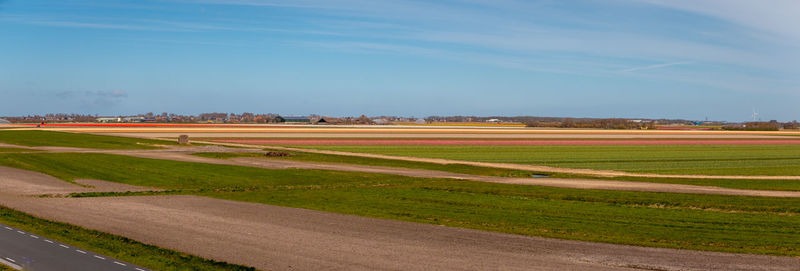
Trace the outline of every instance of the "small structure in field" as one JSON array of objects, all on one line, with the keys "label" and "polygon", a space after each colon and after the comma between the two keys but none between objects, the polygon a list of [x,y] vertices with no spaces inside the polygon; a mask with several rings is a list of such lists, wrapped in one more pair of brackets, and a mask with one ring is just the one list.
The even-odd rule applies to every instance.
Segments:
[{"label": "small structure in field", "polygon": [[291,156],[291,154],[287,152],[277,151],[267,151],[265,154],[265,156],[270,157],[287,157]]},{"label": "small structure in field", "polygon": [[187,135],[180,135],[178,138],[178,144],[182,145],[186,145],[190,144],[189,141],[189,136]]}]

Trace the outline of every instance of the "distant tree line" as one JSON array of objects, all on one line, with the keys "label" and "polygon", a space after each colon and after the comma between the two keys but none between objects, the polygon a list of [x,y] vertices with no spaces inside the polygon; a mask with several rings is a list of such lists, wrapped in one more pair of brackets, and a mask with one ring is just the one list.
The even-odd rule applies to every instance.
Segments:
[{"label": "distant tree line", "polygon": [[772,120],[768,122],[748,122],[736,124],[729,124],[722,126],[722,129],[727,130],[736,130],[759,131],[777,131],[783,129],[800,129],[800,125],[797,120],[790,122],[781,123],[775,120]]},{"label": "distant tree line", "polygon": [[611,129],[651,129],[655,128],[655,121],[622,119],[618,118],[600,119],[584,119],[564,118],[559,120],[545,121],[540,121],[536,120],[525,123],[527,127],[546,127],[569,128],[588,128]]}]

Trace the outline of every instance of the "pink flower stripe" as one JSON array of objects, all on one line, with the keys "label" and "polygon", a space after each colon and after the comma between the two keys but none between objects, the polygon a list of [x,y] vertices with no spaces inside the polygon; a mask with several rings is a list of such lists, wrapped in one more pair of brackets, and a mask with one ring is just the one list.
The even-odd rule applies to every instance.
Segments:
[{"label": "pink flower stripe", "polygon": [[220,142],[250,144],[271,145],[767,145],[790,144],[800,144],[800,140],[560,140],[546,141],[516,140],[215,140]]}]

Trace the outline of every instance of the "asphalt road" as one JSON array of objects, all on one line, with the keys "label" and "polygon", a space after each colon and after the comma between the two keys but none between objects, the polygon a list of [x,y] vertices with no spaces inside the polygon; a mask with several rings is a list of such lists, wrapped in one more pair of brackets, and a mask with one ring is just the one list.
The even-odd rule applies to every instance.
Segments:
[{"label": "asphalt road", "polygon": [[143,271],[147,269],[74,247],[4,225],[0,223],[0,263],[7,265],[17,270],[26,269],[24,270],[47,271],[51,270],[68,271],[103,270],[120,271]]}]

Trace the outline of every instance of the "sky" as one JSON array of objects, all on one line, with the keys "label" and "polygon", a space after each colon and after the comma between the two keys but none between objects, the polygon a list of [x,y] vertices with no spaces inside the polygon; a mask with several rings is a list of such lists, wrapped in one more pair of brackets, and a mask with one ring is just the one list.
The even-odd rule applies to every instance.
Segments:
[{"label": "sky", "polygon": [[337,116],[378,115],[421,116],[440,115],[669,118],[747,121],[757,110],[759,119],[786,121],[800,118],[800,1],[792,0],[465,0],[419,1],[397,0],[165,0],[161,1],[65,0],[0,0],[0,115],[67,113],[122,115],[149,112],[191,114],[206,112],[246,112],[294,115],[315,114]]}]

